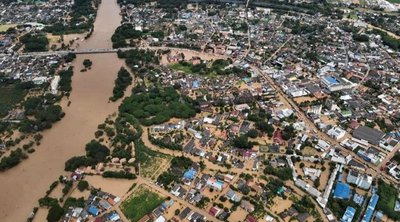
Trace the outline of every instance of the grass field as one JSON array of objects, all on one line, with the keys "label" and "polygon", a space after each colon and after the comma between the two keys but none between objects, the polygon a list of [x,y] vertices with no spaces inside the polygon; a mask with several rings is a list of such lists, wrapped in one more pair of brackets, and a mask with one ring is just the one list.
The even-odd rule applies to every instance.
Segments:
[{"label": "grass field", "polygon": [[388,2],[395,4],[400,4],[400,0],[388,0]]},{"label": "grass field", "polygon": [[152,211],[164,201],[165,200],[161,196],[156,193],[152,192],[148,189],[142,186],[140,186],[130,197],[121,204],[121,210],[130,221],[135,222],[139,220],[144,216]]},{"label": "grass field", "polygon": [[8,111],[14,106],[23,100],[26,94],[26,91],[18,88],[16,84],[10,85],[6,85],[0,84],[0,117],[7,115]]},{"label": "grass field", "polygon": [[18,25],[14,24],[8,24],[4,25],[0,25],[0,32],[4,32],[8,30],[8,29],[12,27],[16,27]]},{"label": "grass field", "polygon": [[174,70],[181,71],[185,73],[192,73],[190,66],[185,66],[179,63],[172,63],[174,64],[170,64],[169,67]]}]

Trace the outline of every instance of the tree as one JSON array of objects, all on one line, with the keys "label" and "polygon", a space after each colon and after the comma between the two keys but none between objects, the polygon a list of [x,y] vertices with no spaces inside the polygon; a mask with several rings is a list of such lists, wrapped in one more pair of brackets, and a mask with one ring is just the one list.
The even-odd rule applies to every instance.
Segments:
[{"label": "tree", "polygon": [[314,180],[314,187],[318,188],[320,185],[320,178],[316,178],[318,179]]},{"label": "tree", "polygon": [[247,135],[242,135],[238,137],[237,137],[233,140],[233,144],[235,147],[249,149],[253,147],[253,144],[249,142],[248,137]]},{"label": "tree", "polygon": [[80,192],[81,190],[81,192],[87,189],[88,189],[89,185],[89,184],[88,182],[84,180],[80,180],[78,183],[77,187]]},{"label": "tree", "polygon": [[306,165],[302,162],[301,164],[300,162],[300,168],[304,168],[305,166]]},{"label": "tree", "polygon": [[247,132],[247,136],[251,137],[249,138],[254,138],[258,137],[258,131],[256,129],[252,129]]},{"label": "tree", "polygon": [[266,122],[264,121],[260,121],[256,122],[256,128],[263,132],[268,134],[268,136],[272,136],[272,135],[274,131],[274,127]]},{"label": "tree", "polygon": [[108,155],[110,154],[110,150],[105,146],[101,144],[97,141],[95,140],[93,140],[87,144],[85,150],[86,148],[86,153],[87,157],[91,157],[92,158],[98,162],[103,162]]},{"label": "tree", "polygon": [[92,66],[92,61],[89,59],[84,59],[83,64],[85,68],[88,68]]},{"label": "tree", "polygon": [[56,222],[60,220],[64,213],[64,209],[57,203],[50,208],[46,219],[47,219],[48,222]]}]

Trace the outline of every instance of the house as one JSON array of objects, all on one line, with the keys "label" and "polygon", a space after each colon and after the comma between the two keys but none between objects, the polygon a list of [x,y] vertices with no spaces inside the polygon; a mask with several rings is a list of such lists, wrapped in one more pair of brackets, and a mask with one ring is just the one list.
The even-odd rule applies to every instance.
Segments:
[{"label": "house", "polygon": [[165,222],[166,220],[166,218],[161,215],[162,216],[159,216],[156,220],[155,218],[154,222]]},{"label": "house", "polygon": [[382,132],[376,129],[365,126],[359,126],[358,128],[354,130],[352,134],[353,136],[354,137],[358,139],[367,141],[372,144],[375,145],[379,145],[380,140],[384,137],[385,134]]},{"label": "house", "polygon": [[302,213],[297,216],[297,220],[300,222],[306,222],[307,220],[310,216],[308,213]]},{"label": "house", "polygon": [[371,198],[370,201],[361,221],[362,222],[370,222],[372,218],[373,214],[374,211],[376,206],[379,199],[379,197],[378,195],[374,193]]},{"label": "house", "polygon": [[209,178],[207,181],[207,185],[210,187],[220,191],[223,189],[224,183],[223,181],[218,180],[214,178]]},{"label": "house", "polygon": [[229,189],[226,194],[226,197],[230,200],[234,202],[239,202],[241,200],[241,196],[234,191],[230,189]]},{"label": "house", "polygon": [[345,136],[345,133],[346,131],[339,127],[334,127],[327,131],[327,133],[328,135],[336,140],[339,140]]},{"label": "house", "polygon": [[369,189],[372,183],[372,177],[368,175],[357,172],[359,171],[354,170],[350,170],[347,176],[347,183],[356,185],[358,187],[367,190]]},{"label": "house", "polygon": [[284,139],[283,138],[282,132],[278,127],[277,131],[276,129],[273,135],[273,142],[278,144],[280,145],[284,145],[285,143]]},{"label": "house", "polygon": [[249,214],[246,218],[246,222],[258,222],[258,220],[253,216]]},{"label": "house", "polygon": [[180,220],[184,220],[191,212],[191,209],[188,207],[186,207],[179,215]]},{"label": "house", "polygon": [[250,110],[250,106],[247,104],[237,104],[239,105],[235,105],[235,110],[237,111]]},{"label": "house", "polygon": [[211,207],[209,211],[209,214],[214,217],[218,217],[217,216],[221,211],[222,210],[215,207]]},{"label": "house", "polygon": [[254,211],[255,210],[254,205],[249,202],[250,201],[242,200],[241,203],[240,207],[244,209],[245,210],[250,213]]},{"label": "house", "polygon": [[88,209],[87,211],[92,215],[94,216],[98,216],[100,214],[100,210],[95,206],[91,205]]},{"label": "house", "polygon": [[340,220],[340,222],[352,222],[353,219],[355,215],[356,210],[355,209],[355,208],[349,206],[347,207],[345,212]]},{"label": "house", "polygon": [[349,199],[351,194],[350,193],[350,188],[348,184],[340,182],[338,182],[335,188],[333,197],[339,199]]}]

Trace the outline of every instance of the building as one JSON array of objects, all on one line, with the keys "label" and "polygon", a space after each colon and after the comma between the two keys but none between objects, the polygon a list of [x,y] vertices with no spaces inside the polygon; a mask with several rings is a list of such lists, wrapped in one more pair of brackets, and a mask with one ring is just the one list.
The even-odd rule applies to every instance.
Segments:
[{"label": "building", "polygon": [[354,217],[356,212],[355,208],[348,206],[346,209],[345,213],[344,214],[340,220],[340,222],[352,222],[352,221]]},{"label": "building", "polygon": [[351,194],[350,193],[350,188],[348,184],[340,182],[338,182],[335,188],[333,197],[339,199],[349,199]]},{"label": "building", "polygon": [[345,136],[346,131],[339,127],[334,127],[329,130],[328,130],[327,134],[331,137],[335,139],[335,140],[339,140]]},{"label": "building", "polygon": [[360,126],[355,130],[354,130],[352,135],[356,138],[362,140],[368,141],[370,143],[374,145],[379,145],[380,140],[384,137],[385,134],[382,132],[378,130],[365,126]]},{"label": "building", "polygon": [[344,78],[341,78],[333,76],[325,76],[321,78],[321,80],[322,84],[331,92],[339,91],[347,89],[350,89],[356,86],[356,84],[354,84],[348,80]]},{"label": "building", "polygon": [[379,196],[377,194],[373,194],[371,198],[365,213],[361,221],[362,222],[370,222],[372,218],[373,214],[374,211],[376,206],[379,199]]},{"label": "building", "polygon": [[210,178],[207,180],[207,184],[210,188],[211,187],[220,191],[223,189],[224,182],[216,179],[214,178]]},{"label": "building", "polygon": [[369,189],[372,183],[372,177],[368,175],[357,172],[359,171],[354,170],[350,170],[347,176],[347,183],[351,184],[355,184],[358,187],[367,190]]}]

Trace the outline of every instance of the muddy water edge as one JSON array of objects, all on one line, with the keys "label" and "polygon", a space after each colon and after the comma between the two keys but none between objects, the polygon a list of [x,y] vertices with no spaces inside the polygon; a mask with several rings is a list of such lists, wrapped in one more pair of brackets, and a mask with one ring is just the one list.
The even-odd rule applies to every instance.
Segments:
[{"label": "muddy water edge", "polygon": [[[42,133],[44,137],[40,146],[36,148],[36,152],[31,155],[19,165],[12,169],[0,174],[0,217],[2,222],[24,222],[34,206],[37,206],[37,200],[44,195],[50,184],[63,174],[64,164],[70,157],[84,154],[84,145],[92,139],[98,124],[102,122],[109,115],[117,111],[119,103],[109,103],[108,99],[112,94],[112,90],[117,73],[124,61],[118,59],[116,54],[94,54],[92,55],[78,55],[74,63],[74,75],[72,79],[72,91],[70,97],[71,104],[67,107],[67,99],[63,100],[61,104],[66,115],[60,122],[54,124],[53,128]],[[88,40],[82,41],[79,45],[79,49],[111,48],[111,37],[114,31],[119,25],[121,20],[119,7],[115,0],[102,0],[94,26],[94,32]],[[90,59],[93,63],[92,69],[85,72],[79,72],[83,67],[82,63],[84,59]]]}]

